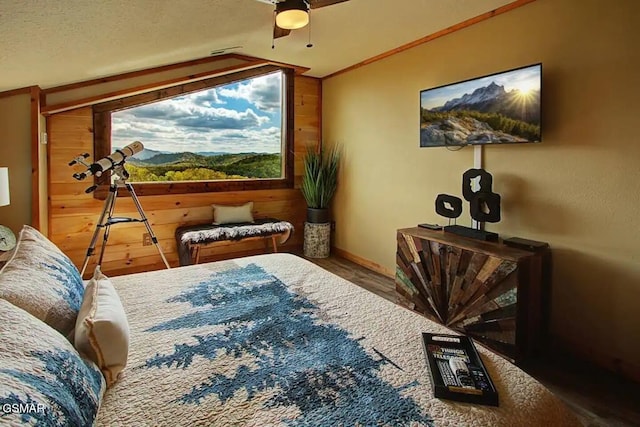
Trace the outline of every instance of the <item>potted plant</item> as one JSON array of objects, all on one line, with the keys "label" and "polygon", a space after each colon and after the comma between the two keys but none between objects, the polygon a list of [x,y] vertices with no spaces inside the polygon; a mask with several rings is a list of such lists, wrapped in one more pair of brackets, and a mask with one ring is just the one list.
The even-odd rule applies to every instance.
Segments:
[{"label": "potted plant", "polygon": [[308,149],[304,161],[304,173],[301,186],[301,190],[306,201],[307,205],[307,222],[312,223],[330,223],[328,210],[329,204],[336,191],[340,156],[339,150],[335,146],[327,150],[320,148],[320,150]]}]

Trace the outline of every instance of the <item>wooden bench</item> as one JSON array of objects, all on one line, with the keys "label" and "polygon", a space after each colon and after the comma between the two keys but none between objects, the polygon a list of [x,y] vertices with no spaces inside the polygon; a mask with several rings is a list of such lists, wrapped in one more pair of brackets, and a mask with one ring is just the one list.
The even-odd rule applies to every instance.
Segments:
[{"label": "wooden bench", "polygon": [[179,227],[175,233],[180,261],[180,265],[199,264],[201,248],[208,245],[223,242],[241,242],[264,239],[271,240],[273,251],[277,253],[278,239],[281,244],[287,241],[294,229],[291,223],[273,218],[256,219],[253,223],[239,223],[219,225],[213,224],[203,224]]}]

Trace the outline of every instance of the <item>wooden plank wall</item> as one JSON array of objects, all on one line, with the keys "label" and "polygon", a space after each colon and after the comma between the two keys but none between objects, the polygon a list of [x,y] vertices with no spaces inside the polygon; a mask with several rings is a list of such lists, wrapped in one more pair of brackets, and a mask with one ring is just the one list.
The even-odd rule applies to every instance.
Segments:
[{"label": "wooden plank wall", "polygon": [[[295,232],[282,251],[297,249],[302,245],[303,225],[306,213],[306,205],[299,189],[299,184],[303,170],[302,159],[308,147],[315,147],[320,142],[321,84],[319,79],[301,76],[295,76],[295,189],[287,189],[149,196],[140,196],[140,201],[153,229],[166,256],[172,266],[178,266],[177,248],[174,238],[175,229],[182,225],[205,223],[212,220],[212,204],[240,204],[250,201],[254,201],[254,216],[259,217],[275,217],[292,222],[295,227]],[[67,165],[71,159],[83,152],[93,153],[92,113],[91,106],[50,115],[47,120],[47,130],[49,137],[49,237],[80,267],[83,261],[104,202],[84,192],[91,182],[79,182],[72,178],[74,168]],[[143,234],[147,232],[143,224],[133,223],[113,226],[101,269],[109,276],[165,268],[155,246],[142,246]],[[265,241],[254,241],[242,243],[220,244],[201,251],[202,262],[267,252]],[[118,197],[115,216],[138,216],[130,197]],[[96,255],[86,271],[93,272]],[[102,239],[95,245],[98,251]]]}]

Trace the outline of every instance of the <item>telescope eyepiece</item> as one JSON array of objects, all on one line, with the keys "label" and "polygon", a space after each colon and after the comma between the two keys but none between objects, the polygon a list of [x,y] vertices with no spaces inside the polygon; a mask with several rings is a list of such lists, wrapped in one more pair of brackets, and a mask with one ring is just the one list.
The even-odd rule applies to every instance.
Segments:
[{"label": "telescope eyepiece", "polygon": [[72,166],[76,164],[81,163],[86,165],[83,161],[83,159],[87,159],[90,156],[89,153],[84,153],[79,155],[70,162],[67,164],[70,166]]},{"label": "telescope eyepiece", "polygon": [[[92,175],[99,177],[105,172],[117,167],[124,165],[126,158],[143,151],[144,147],[140,141],[136,141],[120,149],[116,149],[113,153],[91,164],[86,163],[84,160],[90,156],[89,153],[83,153],[68,163],[70,167],[76,164],[81,164],[87,167],[86,172],[75,173],[71,176],[78,180],[83,180]],[[128,178],[128,175],[123,178]]]}]

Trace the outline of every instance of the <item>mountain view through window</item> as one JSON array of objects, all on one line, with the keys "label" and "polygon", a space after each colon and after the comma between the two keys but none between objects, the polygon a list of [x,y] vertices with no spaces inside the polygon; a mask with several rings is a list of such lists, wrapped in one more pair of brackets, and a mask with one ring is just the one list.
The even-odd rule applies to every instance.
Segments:
[{"label": "mountain view through window", "polygon": [[137,140],[145,144],[143,151],[127,159],[127,168],[131,182],[201,181],[220,180],[279,179],[284,176],[284,144],[282,120],[283,114],[283,72],[276,72],[120,111],[112,112],[111,137],[112,147],[121,148]]}]

